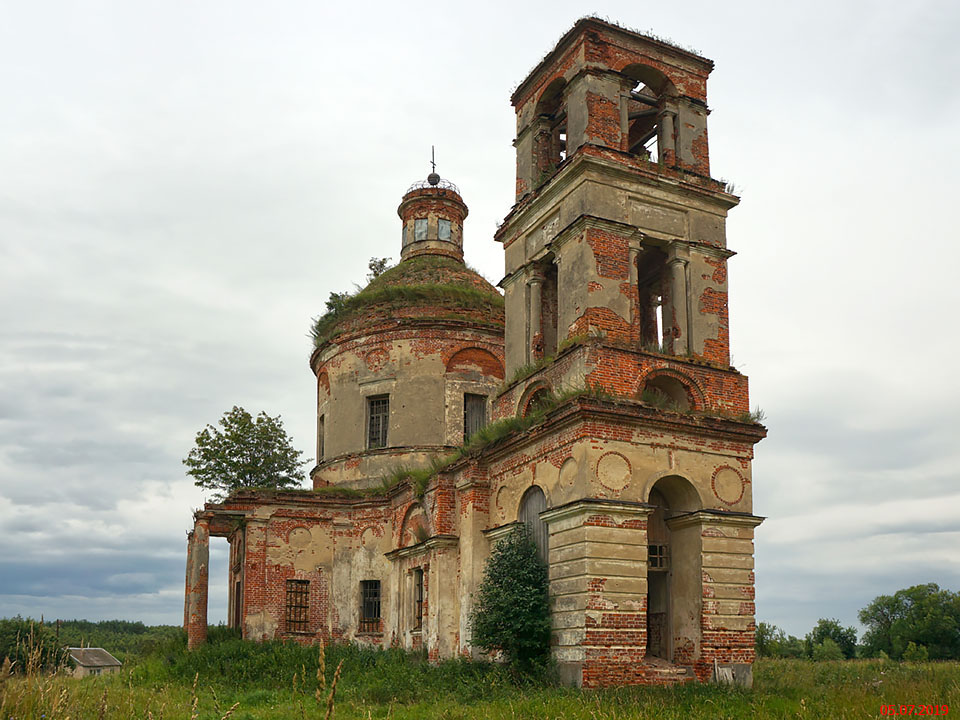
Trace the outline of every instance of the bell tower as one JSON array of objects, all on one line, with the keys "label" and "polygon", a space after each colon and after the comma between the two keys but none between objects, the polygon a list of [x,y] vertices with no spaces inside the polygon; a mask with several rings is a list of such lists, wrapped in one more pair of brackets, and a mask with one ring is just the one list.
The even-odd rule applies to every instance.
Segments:
[{"label": "bell tower", "polygon": [[507,372],[552,353],[565,338],[583,334],[601,334],[623,346],[727,366],[729,362],[726,271],[725,217],[739,200],[709,176],[706,82],[714,63],[698,55],[589,17],[577,23],[517,89],[512,99],[517,115],[516,159],[516,203],[496,236],[506,250]]},{"label": "bell tower", "polygon": [[[751,463],[754,446],[767,432],[750,412],[747,378],[730,365],[727,269],[726,215],[740,200],[709,175],[707,81],[714,64],[698,54],[594,18],[583,18],[518,86],[511,100],[516,111],[516,202],[495,235],[504,248],[506,385],[495,401],[499,417],[535,415],[522,456],[530,459],[527,480],[544,491],[545,509],[526,521],[541,531],[550,569],[554,656],[565,681],[584,686],[719,679],[750,685],[754,655],[753,531],[763,518],[753,515]],[[527,478],[518,467],[508,476]]]}]

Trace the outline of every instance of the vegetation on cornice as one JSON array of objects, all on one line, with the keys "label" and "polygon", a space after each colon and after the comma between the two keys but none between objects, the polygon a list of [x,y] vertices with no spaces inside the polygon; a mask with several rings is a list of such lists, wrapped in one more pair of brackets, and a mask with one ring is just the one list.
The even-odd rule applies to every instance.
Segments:
[{"label": "vegetation on cornice", "polygon": [[442,308],[450,312],[438,314],[437,319],[473,320],[470,316],[456,310],[478,311],[495,315],[503,313],[503,297],[475,271],[456,260],[441,256],[425,255],[409,259],[379,274],[372,274],[369,285],[355,293],[331,293],[326,303],[326,312],[312,321],[311,332],[314,348],[320,347],[341,332],[343,323],[373,308],[385,311],[416,304],[431,308]]},{"label": "vegetation on cornice", "polygon": [[748,424],[761,424],[765,418],[765,412],[758,407],[751,411],[734,412],[711,408],[703,410],[684,409],[675,400],[664,393],[651,389],[644,389],[639,399],[646,405],[655,409],[668,411],[693,416],[720,418]]}]

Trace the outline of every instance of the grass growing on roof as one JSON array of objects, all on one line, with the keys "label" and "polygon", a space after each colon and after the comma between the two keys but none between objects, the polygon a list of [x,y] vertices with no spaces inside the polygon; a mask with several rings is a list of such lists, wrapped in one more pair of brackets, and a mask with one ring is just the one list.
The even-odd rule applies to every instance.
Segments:
[{"label": "grass growing on roof", "polygon": [[326,312],[312,321],[311,332],[314,347],[319,347],[337,335],[339,324],[357,315],[364,309],[377,305],[388,307],[418,302],[451,310],[476,310],[503,313],[503,297],[475,272],[456,260],[440,256],[420,256],[405,261],[383,272],[357,293],[332,293],[326,304]]}]

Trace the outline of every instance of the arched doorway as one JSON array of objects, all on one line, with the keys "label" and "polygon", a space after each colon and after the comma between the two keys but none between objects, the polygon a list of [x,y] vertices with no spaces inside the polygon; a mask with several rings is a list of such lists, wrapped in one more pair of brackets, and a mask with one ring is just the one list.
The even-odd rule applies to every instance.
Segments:
[{"label": "arched doorway", "polygon": [[647,501],[653,507],[647,519],[647,646],[646,655],[682,665],[690,665],[697,654],[700,638],[701,594],[701,542],[699,524],[688,524],[677,519],[702,509],[699,494],[690,482],[678,475],[659,479],[650,491]]},{"label": "arched doorway", "polygon": [[540,518],[540,514],[546,510],[546,499],[542,489],[537,486],[533,486],[526,491],[521,500],[517,519],[528,527],[538,549],[538,554],[544,563],[548,562],[549,543],[546,523]]},{"label": "arched doorway", "polygon": [[669,643],[672,635],[670,628],[670,532],[666,522],[670,507],[663,495],[658,490],[652,490],[648,502],[656,507],[648,517],[647,526],[648,557],[647,574],[648,599],[647,604],[647,655],[664,659],[671,659]]}]

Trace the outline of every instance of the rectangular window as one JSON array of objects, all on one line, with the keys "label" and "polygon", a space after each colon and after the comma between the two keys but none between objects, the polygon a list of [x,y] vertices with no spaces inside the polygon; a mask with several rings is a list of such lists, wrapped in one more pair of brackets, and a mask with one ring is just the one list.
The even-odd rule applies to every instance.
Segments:
[{"label": "rectangular window", "polygon": [[422,629],[423,621],[424,588],[423,575],[423,568],[416,568],[413,572],[414,608],[413,629],[418,630]]},{"label": "rectangular window", "polygon": [[668,546],[664,544],[650,544],[648,547],[648,568],[662,570],[668,569],[669,565]]},{"label": "rectangular window", "polygon": [[286,632],[308,632],[309,610],[309,580],[286,580]]},{"label": "rectangular window", "polygon": [[317,460],[318,464],[323,461],[325,452],[325,438],[324,433],[325,429],[324,422],[324,416],[319,416],[318,421]]},{"label": "rectangular window", "polygon": [[464,443],[475,433],[484,427],[487,423],[487,397],[483,395],[471,394],[468,393],[464,395]]},{"label": "rectangular window", "polygon": [[414,220],[414,241],[423,241],[427,239],[428,227],[428,218],[419,218]]},{"label": "rectangular window", "polygon": [[365,580],[361,582],[361,606],[359,632],[380,632],[381,595],[380,594],[380,580]]},{"label": "rectangular window", "polygon": [[451,240],[451,220],[440,218],[442,219],[438,219],[438,240]]},{"label": "rectangular window", "polygon": [[368,397],[367,428],[368,432],[367,445],[368,450],[387,447],[387,433],[389,417],[389,395]]}]

